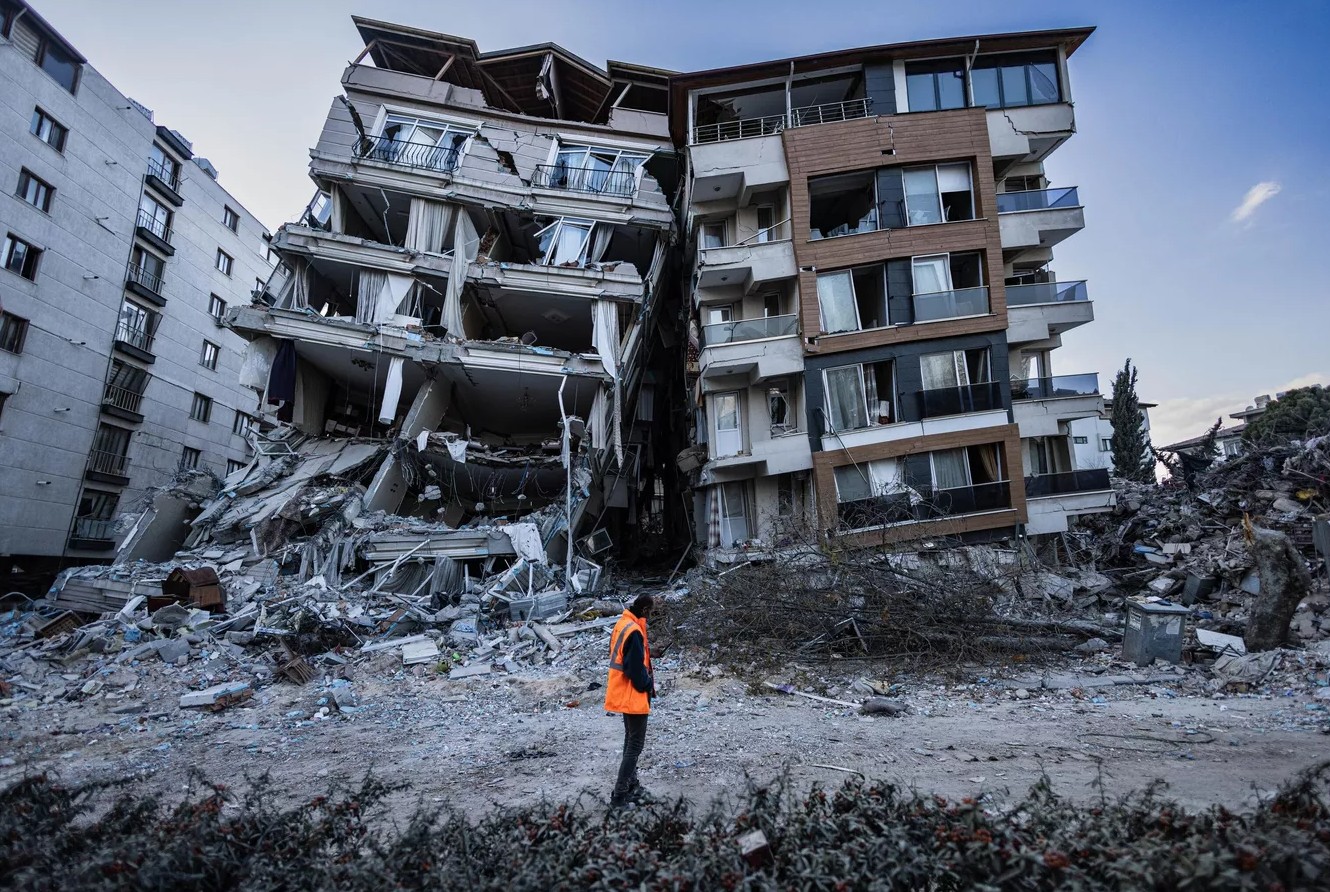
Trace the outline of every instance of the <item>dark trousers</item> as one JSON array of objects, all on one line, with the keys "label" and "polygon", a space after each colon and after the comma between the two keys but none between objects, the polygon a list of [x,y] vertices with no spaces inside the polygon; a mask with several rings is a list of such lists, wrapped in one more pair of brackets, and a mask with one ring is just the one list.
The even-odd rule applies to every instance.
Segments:
[{"label": "dark trousers", "polygon": [[623,799],[638,785],[637,774],[637,764],[645,743],[648,715],[623,714],[625,734],[622,758],[613,794],[613,799]]}]

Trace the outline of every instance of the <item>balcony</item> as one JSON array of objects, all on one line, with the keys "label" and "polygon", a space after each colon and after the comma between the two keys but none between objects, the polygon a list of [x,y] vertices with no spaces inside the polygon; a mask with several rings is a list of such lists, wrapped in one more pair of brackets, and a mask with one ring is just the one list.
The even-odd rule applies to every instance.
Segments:
[{"label": "balcony", "polygon": [[405,168],[443,173],[451,173],[457,166],[460,155],[460,146],[445,147],[432,144],[403,141],[381,136],[362,138],[354,147],[354,156],[362,160],[375,161]]},{"label": "balcony", "polygon": [[172,231],[169,223],[140,208],[137,213],[136,222],[136,234],[168,256],[174,255],[175,250],[171,243]]},{"label": "balcony", "polygon": [[919,418],[924,419],[968,413],[1003,410],[1002,385],[998,382],[983,382],[976,384],[965,386],[923,390],[917,392]]},{"label": "balcony", "polygon": [[106,384],[102,401],[102,410],[129,421],[142,423],[143,419],[141,411],[143,394],[117,385]]},{"label": "balcony", "polygon": [[990,311],[989,294],[987,286],[969,288],[940,292],[913,295],[914,322],[921,323],[972,316],[987,315]]},{"label": "balcony", "polygon": [[1107,512],[1115,506],[1115,496],[1107,470],[1098,469],[1025,477],[1028,519],[1026,526],[1026,534],[1037,535],[1066,532],[1069,518],[1080,515]]},{"label": "balcony", "polygon": [[987,113],[987,120],[991,153],[1000,172],[1014,164],[1042,161],[1075,133],[1075,120],[1072,106],[1068,103],[1050,103],[1046,104],[990,109]]},{"label": "balcony", "polygon": [[130,462],[127,455],[103,450],[93,450],[90,454],[87,470],[87,476],[91,479],[119,485],[128,485],[129,481],[128,475]]},{"label": "balcony", "polygon": [[1084,227],[1084,214],[1076,187],[1069,188],[1000,193],[996,197],[1002,246],[1005,252],[1021,252],[1037,248],[1050,248]]},{"label": "balcony", "polygon": [[789,123],[791,128],[866,118],[870,115],[872,100],[866,97],[858,99],[803,107],[794,109],[790,112]]},{"label": "balcony", "polygon": [[702,249],[698,250],[697,286],[701,288],[741,286],[747,294],[766,283],[795,277],[798,271],[792,242],[788,240],[762,242],[752,241],[738,245]]},{"label": "balcony", "polygon": [[1096,417],[1103,409],[1103,399],[1099,391],[1097,373],[1052,377],[1011,382],[1013,416],[1019,427],[1021,437],[1060,436],[1067,434],[1064,426],[1067,422],[1081,418]]},{"label": "balcony", "polygon": [[115,521],[81,517],[75,519],[74,528],[69,540],[69,548],[78,550],[97,551],[109,550],[115,547]]},{"label": "balcony", "polygon": [[1093,307],[1089,298],[1085,280],[1009,286],[1005,289],[1007,299],[1009,324],[1008,343],[1018,343],[1048,340],[1094,319]]},{"label": "balcony", "polygon": [[847,532],[897,524],[934,520],[960,515],[1011,509],[1010,484],[1006,481],[958,488],[936,489],[930,486],[915,487],[867,499],[838,504],[838,515]]},{"label": "balcony", "polygon": [[[711,379],[743,374],[748,376],[749,385],[770,378],[799,373],[803,370],[802,346],[798,337],[798,315],[788,315],[707,325],[703,331],[703,346],[699,360],[700,370],[704,379]],[[704,390],[711,390],[713,381],[704,381]]]},{"label": "balcony", "polygon": [[122,321],[117,326],[113,345],[118,349],[145,362],[150,363],[155,362],[155,356],[152,352],[154,333],[142,327],[132,326]]},{"label": "balcony", "polygon": [[723,344],[797,335],[798,323],[798,314],[787,315],[711,324],[703,327],[703,346],[707,347]]},{"label": "balcony", "polygon": [[787,127],[798,127],[837,122],[868,117],[871,112],[871,98],[863,98],[847,101],[810,106],[793,109],[788,115],[774,115],[694,126],[690,144],[695,145],[732,140],[753,138],[778,134]]},{"label": "balcony", "polygon": [[162,295],[163,282],[161,277],[151,272],[144,267],[136,266],[131,262],[126,269],[126,286],[129,291],[159,306],[165,306],[166,300]]},{"label": "balcony", "polygon": [[1108,469],[1090,469],[1025,477],[1025,490],[1028,499],[1085,492],[1094,492],[1112,489]]},{"label": "balcony", "polygon": [[148,162],[145,177],[146,182],[157,190],[174,206],[179,207],[183,204],[183,198],[179,193],[179,173],[178,168],[174,170],[169,169],[158,160],[150,158]]},{"label": "balcony", "polygon": [[637,191],[638,177],[636,169],[617,169],[609,170],[544,164],[536,165],[532,183],[533,187],[568,191],[588,194],[614,196],[629,198]]},{"label": "balcony", "polygon": [[701,477],[702,485],[771,476],[810,470],[813,466],[811,450],[806,432],[796,430],[756,441],[743,453],[713,459],[704,466]]}]

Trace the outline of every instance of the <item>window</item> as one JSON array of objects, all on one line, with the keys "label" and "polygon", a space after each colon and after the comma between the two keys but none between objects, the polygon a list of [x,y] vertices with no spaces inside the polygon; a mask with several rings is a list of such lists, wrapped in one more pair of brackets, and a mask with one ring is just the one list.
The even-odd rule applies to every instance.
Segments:
[{"label": "window", "polygon": [[[11,395],[9,392],[4,391],[0,391],[0,420],[2,420],[4,408],[7,400]],[[4,433],[1,430],[0,433]]]},{"label": "window", "polygon": [[219,323],[223,321],[225,314],[227,305],[225,301],[215,294],[211,294],[209,302],[209,314]]},{"label": "window", "polygon": [[1099,452],[1112,452],[1112,443],[1111,438],[1101,438],[1099,442]]},{"label": "window", "polygon": [[23,351],[28,325],[28,320],[8,312],[2,312],[0,316],[0,350],[20,355]]},{"label": "window", "polygon": [[756,207],[756,217],[757,229],[756,242],[763,243],[776,240],[778,236],[776,229],[777,220],[774,206],[765,205]]},{"label": "window", "polygon": [[871,329],[890,325],[886,289],[885,266],[877,265],[819,275],[817,280],[822,332],[829,333]]},{"label": "window", "polygon": [[178,162],[158,145],[154,143],[151,150],[148,165],[148,172],[159,179],[172,189],[176,189],[179,184],[178,179],[180,167]]},{"label": "window", "polygon": [[1222,451],[1225,457],[1232,457],[1240,455],[1242,451],[1242,444],[1240,440],[1236,439],[1223,440]]},{"label": "window", "polygon": [[213,402],[211,398],[196,392],[194,394],[190,414],[191,419],[207,423],[210,419]]},{"label": "window", "polygon": [[50,39],[45,39],[37,60],[40,67],[58,83],[72,94],[76,91],[81,67],[79,63],[75,58],[53,43]]},{"label": "window", "polygon": [[161,292],[165,266],[165,260],[139,246],[135,246],[131,256],[130,280],[139,283],[155,293]]},{"label": "window", "polygon": [[226,467],[226,476],[228,476],[247,467],[247,462],[228,459]]},{"label": "window", "polygon": [[51,117],[39,107],[35,107],[33,112],[30,124],[30,133],[47,143],[59,152],[63,152],[68,132],[67,128]]},{"label": "window", "polygon": [[1046,182],[1043,176],[1039,174],[1032,175],[1015,175],[1007,176],[1003,181],[1003,192],[1031,191],[1039,191],[1045,188]]},{"label": "window", "polygon": [[810,222],[810,238],[814,240],[876,231],[879,227],[877,208],[876,174],[872,171],[813,178],[809,180]]},{"label": "window", "polygon": [[1073,443],[1076,445],[1088,445],[1088,436],[1073,436]]},{"label": "window", "polygon": [[226,275],[230,277],[233,263],[233,258],[220,249],[218,249],[215,262],[216,269]]},{"label": "window", "polygon": [[205,340],[202,345],[199,364],[210,370],[216,370],[219,354],[219,346],[209,341]]},{"label": "window", "polygon": [[23,55],[32,61],[70,93],[74,93],[77,88],[81,66],[80,61],[53,38],[33,16],[14,15],[16,5],[6,2],[0,4],[0,23],[3,27],[4,34]]},{"label": "window", "polygon": [[847,528],[858,529],[913,519],[912,506],[918,495],[904,482],[900,463],[893,458],[838,467],[834,469],[838,517]]},{"label": "window", "polygon": [[969,163],[953,163],[929,167],[905,169],[903,175],[907,214],[906,219],[909,226],[923,225],[974,219],[974,209]]},{"label": "window", "polygon": [[5,268],[27,279],[35,281],[38,266],[42,250],[10,233],[6,237],[0,255],[0,260]]},{"label": "window", "polygon": [[797,424],[792,396],[792,388],[790,382],[779,382],[767,387],[767,401],[770,429],[773,436],[786,433],[797,429]]},{"label": "window", "polygon": [[129,301],[125,301],[121,308],[116,334],[116,340],[145,351],[150,350],[160,318],[158,314]]},{"label": "window", "polygon": [[132,366],[117,359],[112,361],[111,369],[107,379],[103,399],[106,403],[128,411],[138,413],[141,405],[141,400],[149,379],[148,372],[140,367]]},{"label": "window", "polygon": [[913,63],[906,63],[905,69],[909,112],[921,112],[963,108],[966,104],[965,73],[963,59],[948,59]]},{"label": "window", "polygon": [[229,229],[234,232],[238,232],[239,220],[238,214],[230,207],[224,206],[222,222]]},{"label": "window", "polygon": [[715,457],[719,458],[741,454],[743,447],[743,432],[741,422],[742,415],[740,403],[740,394],[736,392],[714,394],[711,398],[711,407],[714,420],[714,435]]},{"label": "window", "polygon": [[105,424],[100,424],[94,438],[89,469],[95,472],[117,476],[126,476],[128,469],[128,453],[131,432],[126,429]]},{"label": "window", "polygon": [[559,147],[554,165],[550,168],[544,185],[551,188],[611,195],[631,196],[637,188],[637,172],[648,156],[640,153],[581,145],[568,145]]},{"label": "window", "polygon": [[886,362],[838,367],[825,370],[823,374],[826,394],[826,415],[829,431],[840,432],[893,423],[899,420],[898,414],[894,362]]},{"label": "window", "polygon": [[252,295],[257,298],[262,296],[265,290],[265,282],[262,278],[256,277],[254,286],[252,290]]},{"label": "window", "polygon": [[747,486],[744,482],[728,482],[720,485],[719,490],[721,502],[721,547],[731,547],[750,538]]},{"label": "window", "polygon": [[1034,53],[981,57],[974,64],[971,74],[974,105],[998,108],[1056,103],[1061,101],[1056,53],[1052,51]]},{"label": "window", "polygon": [[232,430],[234,434],[244,437],[247,437],[252,431],[257,420],[252,416],[240,410],[236,410],[234,416]]},{"label": "window", "polygon": [[37,177],[24,167],[20,173],[16,195],[27,203],[44,212],[49,212],[54,190],[49,184]]},{"label": "window", "polygon": [[920,256],[911,259],[913,319],[917,323],[985,314],[989,313],[988,294],[983,282],[982,255],[977,252]]},{"label": "window", "polygon": [[[1006,497],[1005,487],[998,488],[1005,480],[1002,451],[995,443],[931,452],[932,480],[938,507],[942,512],[984,510],[999,507]],[[961,493],[954,491],[974,488],[975,492]]]},{"label": "window", "polygon": [[[536,237],[542,257],[540,262],[547,265],[561,266],[566,265],[581,265],[586,262],[588,242],[594,225],[593,221],[585,221],[560,218],[547,225],[536,233]],[[602,252],[608,245],[608,238],[606,244],[598,246]],[[598,237],[597,242],[603,241]]]},{"label": "window", "polygon": [[77,516],[78,521],[87,521],[76,526],[76,534],[89,533],[84,538],[110,538],[110,523],[114,518],[119,498],[119,494],[89,490],[85,490],[81,496]]},{"label": "window", "polygon": [[725,247],[727,243],[727,226],[725,221],[702,223],[700,230],[699,239],[699,248],[706,249]]},{"label": "window", "polygon": [[169,241],[171,236],[171,228],[172,212],[165,206],[145,193],[140,200],[137,221],[138,226],[145,229],[163,241]]},{"label": "window", "polygon": [[388,115],[381,134],[370,141],[370,150],[365,154],[370,158],[404,166],[450,172],[455,168],[468,140],[474,132],[474,128],[465,128],[449,124],[396,115]]},{"label": "window", "polygon": [[182,450],[180,465],[180,470],[194,470],[198,468],[201,458],[201,450],[189,447],[184,447]]}]

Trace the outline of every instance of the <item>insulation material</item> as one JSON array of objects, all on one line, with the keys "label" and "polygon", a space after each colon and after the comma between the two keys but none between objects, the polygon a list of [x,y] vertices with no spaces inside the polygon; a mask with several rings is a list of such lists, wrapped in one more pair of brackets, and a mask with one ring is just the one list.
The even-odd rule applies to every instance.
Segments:
[{"label": "insulation material", "polygon": [[278,350],[278,340],[268,336],[261,336],[247,343],[242,355],[242,363],[239,372],[239,384],[262,393],[267,387],[272,366]]},{"label": "insulation material", "polygon": [[442,324],[449,335],[462,340],[465,336],[461,308],[461,296],[469,265],[476,257],[479,247],[479,237],[469,215],[465,213],[458,213],[456,217],[452,268],[449,275],[442,312]]},{"label": "insulation material", "polygon": [[390,363],[385,384],[384,394],[378,419],[381,424],[391,425],[395,418],[402,391],[404,359],[400,357],[393,357]]},{"label": "insulation material", "polygon": [[466,462],[469,440],[452,440],[446,443],[446,447],[449,454],[453,460],[463,464]]},{"label": "insulation material", "polygon": [[618,368],[620,337],[617,307],[612,301],[597,299],[595,303],[593,318],[593,343],[600,357],[603,366],[613,383],[613,442],[617,459],[622,465],[623,457],[622,434],[622,390],[619,378]]}]

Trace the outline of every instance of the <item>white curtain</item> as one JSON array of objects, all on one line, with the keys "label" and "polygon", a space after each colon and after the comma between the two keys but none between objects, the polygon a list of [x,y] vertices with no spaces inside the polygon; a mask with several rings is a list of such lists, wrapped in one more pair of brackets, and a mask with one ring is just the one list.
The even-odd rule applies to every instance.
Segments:
[{"label": "white curtain", "polygon": [[371,321],[375,324],[381,324],[389,321],[392,316],[398,313],[410,290],[414,280],[410,276],[388,273],[386,287],[381,291],[373,319]]},{"label": "white curtain", "polygon": [[622,436],[622,396],[618,371],[620,337],[617,307],[612,301],[598,299],[594,301],[593,324],[593,344],[597,350],[606,373],[612,378],[613,396],[613,438],[616,455],[622,464],[623,459]]},{"label": "white curtain", "polygon": [[860,328],[851,275],[849,271],[819,276],[817,282],[822,328],[823,333],[831,333],[856,330]]},{"label": "white curtain", "polygon": [[835,467],[834,474],[837,502],[844,503],[865,500],[872,497],[873,491],[866,468],[863,464],[853,465]]},{"label": "white curtain", "polygon": [[600,262],[604,257],[610,243],[613,234],[612,227],[604,224],[597,224],[594,228],[592,246],[590,256],[592,262]]},{"label": "white curtain", "polygon": [[604,390],[597,390],[592,404],[590,421],[592,444],[598,451],[609,447],[610,441],[607,420],[608,401]]},{"label": "white curtain", "polygon": [[938,489],[950,489],[968,487],[970,482],[966,452],[964,449],[951,449],[932,453],[934,477],[934,483]]},{"label": "white curtain", "polygon": [[913,290],[915,295],[937,293],[951,290],[950,271],[946,254],[932,257],[916,258],[912,265],[913,275]]},{"label": "white curtain", "polygon": [[904,174],[904,185],[909,216],[908,225],[917,225],[943,222],[942,218],[940,200],[937,189],[937,181],[935,167],[916,170],[907,170]]},{"label": "white curtain", "polygon": [[405,247],[411,250],[438,253],[442,253],[448,229],[451,225],[455,208],[450,204],[419,198],[411,198],[410,213],[405,242]]},{"label": "white curtain", "polygon": [[453,260],[447,283],[441,321],[449,336],[458,339],[465,339],[461,308],[461,296],[470,262],[477,256],[480,240],[474,225],[466,211],[455,214]]},{"label": "white curtain", "polygon": [[923,390],[934,390],[951,387],[963,386],[969,384],[963,359],[963,353],[945,352],[920,356]]},{"label": "white curtain", "polygon": [[358,274],[358,282],[356,316],[356,322],[366,324],[374,324],[380,298],[387,287],[388,275],[381,271],[366,269],[361,269]]},{"label": "white curtain", "polygon": [[378,418],[379,422],[386,425],[391,425],[395,418],[402,391],[403,377],[403,357],[393,357],[390,363],[386,380],[383,399]]},{"label": "white curtain", "polygon": [[938,191],[942,193],[967,192],[971,190],[969,165],[965,163],[939,165],[936,170]]},{"label": "white curtain", "polygon": [[239,373],[239,384],[262,394],[266,389],[272,365],[278,349],[278,342],[272,337],[262,336],[246,344],[242,357],[242,363]]},{"label": "white curtain", "polygon": [[825,370],[825,377],[829,418],[832,428],[836,431],[846,431],[867,427],[867,420],[861,374],[859,365]]}]

